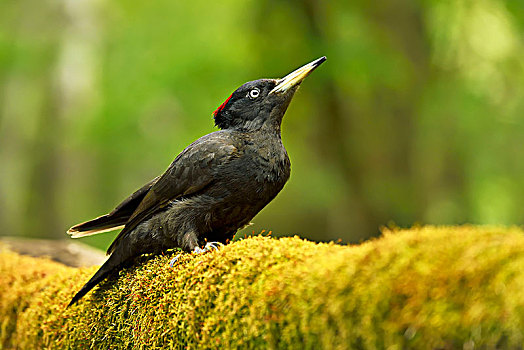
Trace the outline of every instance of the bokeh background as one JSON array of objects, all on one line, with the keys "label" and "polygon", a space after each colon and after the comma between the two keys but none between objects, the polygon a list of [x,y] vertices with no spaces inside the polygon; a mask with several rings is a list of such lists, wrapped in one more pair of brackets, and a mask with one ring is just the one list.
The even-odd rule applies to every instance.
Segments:
[{"label": "bokeh background", "polygon": [[[444,224],[524,224],[524,2],[511,0],[395,0],[385,1],[255,0],[194,1],[85,0],[1,0],[0,11],[0,234],[64,239],[67,227],[107,212],[144,183],[163,172],[175,156],[195,139],[214,130],[212,113],[241,83],[263,77],[279,77],[324,54],[329,60],[310,76],[296,95],[283,122],[283,138],[292,162],[292,177],[281,194],[241,234],[272,230],[274,235],[299,235],[313,240],[355,242],[377,235],[383,225]],[[85,240],[104,249],[115,235],[110,233]]]}]

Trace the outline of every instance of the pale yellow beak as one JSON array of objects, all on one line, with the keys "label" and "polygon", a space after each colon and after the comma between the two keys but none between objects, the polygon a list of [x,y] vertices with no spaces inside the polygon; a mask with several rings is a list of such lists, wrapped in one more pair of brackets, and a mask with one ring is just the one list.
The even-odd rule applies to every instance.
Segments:
[{"label": "pale yellow beak", "polygon": [[278,81],[277,85],[275,87],[269,94],[276,93],[282,93],[299,84],[315,69],[326,60],[325,55],[297,69]]}]

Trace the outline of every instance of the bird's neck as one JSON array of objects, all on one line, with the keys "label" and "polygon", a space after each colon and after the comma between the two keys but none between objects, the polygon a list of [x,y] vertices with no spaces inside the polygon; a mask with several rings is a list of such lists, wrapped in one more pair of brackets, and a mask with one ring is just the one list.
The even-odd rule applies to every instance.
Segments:
[{"label": "bird's neck", "polygon": [[242,132],[246,132],[252,134],[256,134],[268,136],[276,136],[281,137],[281,127],[280,123],[269,121],[261,122],[251,121],[253,122],[248,122],[241,126],[233,129]]},{"label": "bird's neck", "polygon": [[262,125],[258,132],[264,133],[265,134],[274,136],[278,136],[278,138],[281,138],[281,125],[279,121],[278,123],[269,121]]}]

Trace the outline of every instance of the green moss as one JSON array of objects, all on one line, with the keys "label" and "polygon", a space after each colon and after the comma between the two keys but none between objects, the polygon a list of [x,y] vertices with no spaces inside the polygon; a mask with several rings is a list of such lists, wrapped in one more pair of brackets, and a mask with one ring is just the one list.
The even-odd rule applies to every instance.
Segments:
[{"label": "green moss", "polygon": [[295,238],[272,239],[267,237],[250,238],[232,243],[215,252],[197,256],[185,254],[174,268],[169,267],[170,256],[158,256],[121,272],[118,278],[105,282],[70,309],[65,308],[70,299],[97,268],[72,269],[41,259],[24,257],[5,251],[0,254],[0,309],[2,320],[2,339],[4,347],[17,346],[24,349],[57,348],[217,348],[345,349],[464,348],[518,348],[524,346],[524,233],[517,228],[463,227],[427,227],[385,232],[382,238],[354,246],[314,243]]}]

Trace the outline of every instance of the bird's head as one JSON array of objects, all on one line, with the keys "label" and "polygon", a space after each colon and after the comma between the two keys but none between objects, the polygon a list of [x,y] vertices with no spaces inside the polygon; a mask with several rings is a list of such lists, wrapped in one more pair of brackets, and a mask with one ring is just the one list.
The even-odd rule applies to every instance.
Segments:
[{"label": "bird's head", "polygon": [[245,83],[232,93],[214,112],[215,125],[222,129],[255,130],[260,128],[265,125],[272,127],[279,128],[284,114],[295,92],[302,81],[317,67],[326,60],[326,57],[322,57],[297,69],[281,79],[261,79]]}]

